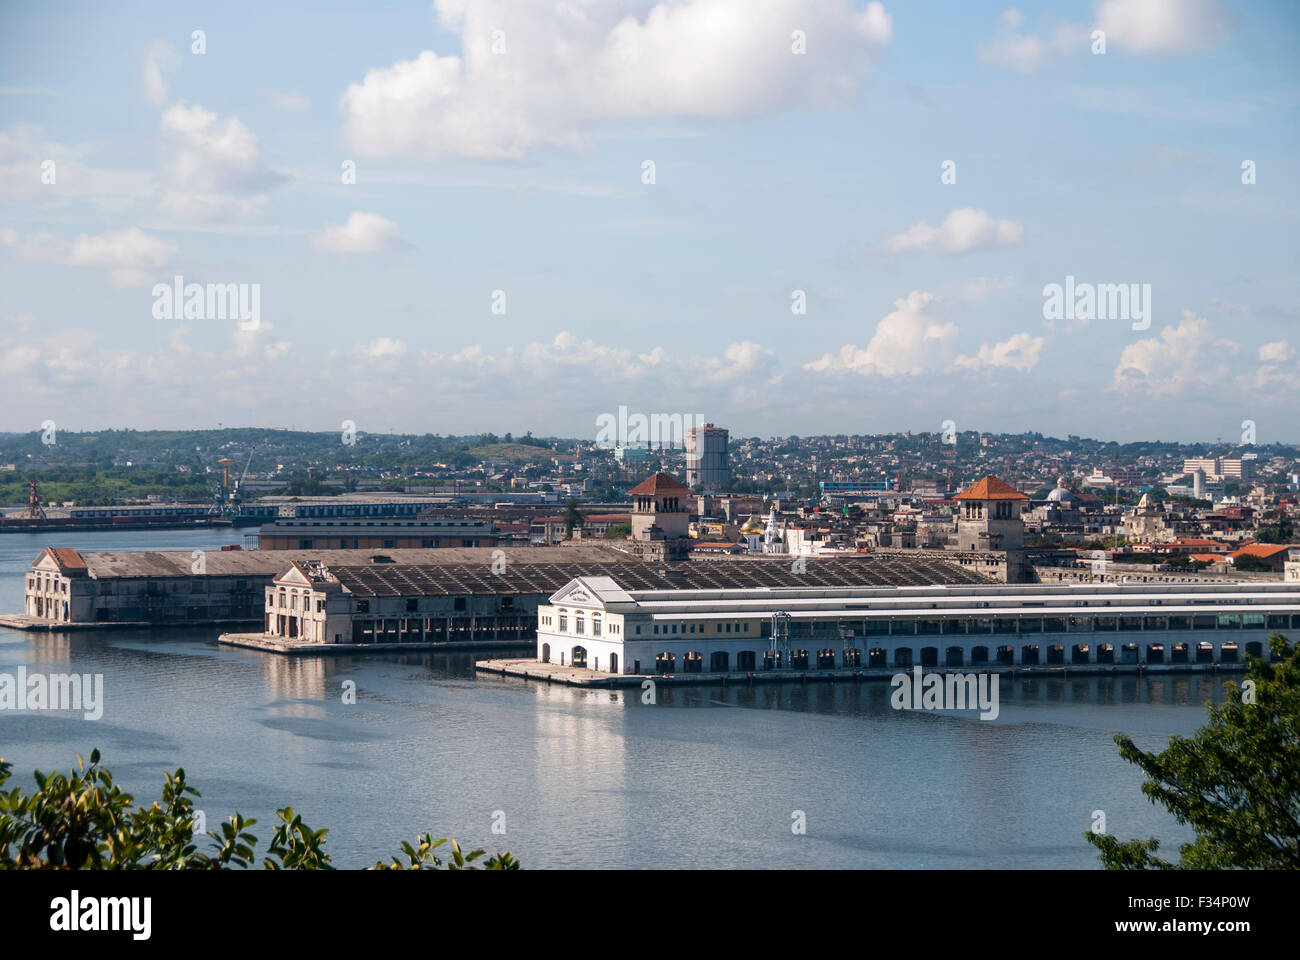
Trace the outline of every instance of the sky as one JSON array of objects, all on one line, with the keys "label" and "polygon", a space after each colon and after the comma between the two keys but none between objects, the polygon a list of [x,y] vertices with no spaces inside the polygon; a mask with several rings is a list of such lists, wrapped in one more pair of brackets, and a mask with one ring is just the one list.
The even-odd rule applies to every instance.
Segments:
[{"label": "sky", "polygon": [[[961,429],[1191,442],[1235,438],[1251,422],[1258,443],[1300,442],[1300,191],[1297,187],[1300,3],[1214,0],[1071,0],[1024,4],[829,0],[446,0],[430,3],[6,2],[0,21],[0,431],[251,426],[463,434],[485,432],[594,437],[602,413],[688,414],[751,437]],[[1073,310],[1053,311],[1051,284],[1070,291]],[[223,292],[244,292],[244,312],[220,310]]]}]

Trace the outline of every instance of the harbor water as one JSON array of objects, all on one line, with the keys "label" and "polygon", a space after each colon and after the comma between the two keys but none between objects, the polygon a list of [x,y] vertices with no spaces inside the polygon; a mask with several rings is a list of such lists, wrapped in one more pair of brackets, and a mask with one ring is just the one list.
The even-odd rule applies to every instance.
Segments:
[{"label": "harbor water", "polygon": [[[0,755],[15,765],[15,783],[30,788],[32,769],[65,769],[96,746],[121,783],[143,802],[158,797],[163,771],[184,766],[210,828],[236,810],[261,821],[252,831],[266,845],[277,806],[292,805],[313,828],[329,827],[327,846],[340,867],[368,866],[423,831],[457,838],[463,846],[510,850],[528,868],[621,867],[1097,868],[1097,857],[1082,835],[1104,813],[1106,829],[1122,838],[1156,836],[1169,856],[1191,834],[1143,796],[1141,771],[1120,759],[1112,737],[1122,730],[1150,750],[1203,724],[1206,699],[1220,700],[1233,674],[1001,679],[999,716],[894,710],[884,682],[666,687],[648,704],[638,689],[588,690],[475,674],[471,652],[292,658],[216,645],[219,628],[153,630],[117,629],[51,634],[0,630],[0,671],[103,674],[105,703],[99,720],[68,712],[0,712]],[[0,611],[21,611],[24,573],[43,546],[73,546],[81,550],[212,549],[240,538],[228,529],[0,536]]]}]

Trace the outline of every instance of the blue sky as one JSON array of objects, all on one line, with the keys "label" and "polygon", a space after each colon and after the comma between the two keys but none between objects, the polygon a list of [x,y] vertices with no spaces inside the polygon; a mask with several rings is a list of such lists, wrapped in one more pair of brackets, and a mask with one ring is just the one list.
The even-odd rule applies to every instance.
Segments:
[{"label": "blue sky", "polygon": [[[934,429],[949,418],[960,428],[1188,440],[1234,437],[1250,418],[1261,442],[1300,442],[1296,43],[1300,7],[1289,3],[1152,0],[1002,4],[947,2],[869,4],[836,0],[572,0],[568,3],[444,0],[436,4],[148,4],[6,3],[0,15],[0,429],[215,426],[218,422],[331,430],[350,419],[363,431],[593,433],[598,415],[618,410],[701,414],[745,436]],[[1043,287],[1069,277],[1092,284],[1151,284],[1149,329],[1120,318],[1045,320]],[[195,284],[260,284],[260,314],[255,330],[227,318],[158,319],[153,288],[178,275]],[[955,163],[955,183],[940,182],[944,161]],[[355,183],[342,183],[343,162],[355,162]]]}]

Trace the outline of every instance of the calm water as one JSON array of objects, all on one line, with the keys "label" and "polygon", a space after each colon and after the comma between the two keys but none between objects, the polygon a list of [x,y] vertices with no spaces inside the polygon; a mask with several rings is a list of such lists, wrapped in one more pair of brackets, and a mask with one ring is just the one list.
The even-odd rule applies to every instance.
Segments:
[{"label": "calm water", "polygon": [[[1118,757],[1111,735],[1124,730],[1148,750],[1203,723],[1205,699],[1220,699],[1221,678],[1003,680],[999,719],[892,711],[887,683],[660,690],[656,706],[641,705],[639,691],[585,691],[476,676],[470,654],[290,659],[217,647],[213,629],[184,630],[32,634],[0,630],[0,670],[103,673],[106,706],[99,722],[72,713],[0,714],[0,750],[26,788],[33,768],[65,768],[94,746],[137,800],[157,797],[162,771],[184,765],[211,827],[235,809],[262,821],[253,831],[266,845],[275,806],[292,805],[312,827],[330,827],[328,846],[339,866],[366,866],[423,830],[518,855],[526,867],[819,866],[896,868],[977,867],[1096,867],[1096,857],[1081,835],[1098,809],[1120,837],[1158,835],[1168,849],[1191,836],[1140,794],[1141,774]],[[0,610],[20,612],[23,573],[44,544],[87,549],[209,549],[241,539],[227,530],[0,536]],[[806,836],[790,831],[796,809],[807,816]],[[346,679],[356,682],[357,704],[341,702]],[[490,832],[496,811],[504,813],[505,838]]]}]

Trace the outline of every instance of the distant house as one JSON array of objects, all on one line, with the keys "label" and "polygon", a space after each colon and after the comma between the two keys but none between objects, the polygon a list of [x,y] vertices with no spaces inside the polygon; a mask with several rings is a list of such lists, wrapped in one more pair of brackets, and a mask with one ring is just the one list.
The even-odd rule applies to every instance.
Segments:
[{"label": "distant house", "polygon": [[1292,545],[1282,545],[1253,543],[1245,546],[1229,555],[1229,560],[1235,565],[1241,557],[1248,556],[1261,561],[1266,564],[1271,571],[1282,572],[1290,551],[1297,548]]}]

